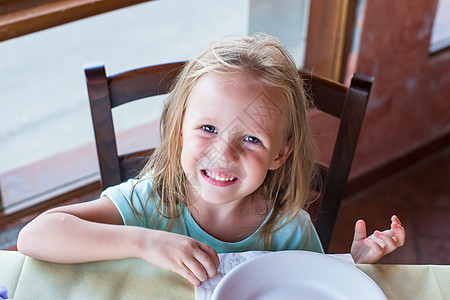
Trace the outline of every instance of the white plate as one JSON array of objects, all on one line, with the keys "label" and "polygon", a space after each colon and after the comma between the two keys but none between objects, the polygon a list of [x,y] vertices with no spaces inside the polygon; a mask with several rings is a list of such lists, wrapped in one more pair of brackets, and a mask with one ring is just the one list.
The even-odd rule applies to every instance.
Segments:
[{"label": "white plate", "polygon": [[379,287],[364,273],[358,269],[336,258],[322,254],[305,251],[282,251],[263,255],[245,262],[230,271],[218,284],[212,296],[212,300],[224,300],[237,299],[241,300],[290,299],[343,299],[386,300],[385,296]]}]

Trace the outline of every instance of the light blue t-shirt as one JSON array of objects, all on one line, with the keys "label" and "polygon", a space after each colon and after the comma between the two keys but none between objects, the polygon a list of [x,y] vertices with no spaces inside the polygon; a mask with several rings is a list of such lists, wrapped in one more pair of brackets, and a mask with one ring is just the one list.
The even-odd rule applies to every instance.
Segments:
[{"label": "light blue t-shirt", "polygon": [[[126,182],[109,188],[104,191],[100,196],[107,196],[114,203],[121,215],[125,225],[143,227],[160,230],[165,230],[168,219],[164,218],[158,218],[159,222],[151,222],[152,216],[155,216],[156,210],[154,204],[153,199],[148,199],[150,193],[152,181],[150,179],[146,179],[138,183],[137,179],[131,179]],[[305,250],[323,253],[323,249],[317,234],[312,224],[309,214],[302,210],[297,215],[297,216],[281,229],[272,234],[270,251],[291,250]],[[239,242],[225,242],[215,238],[203,230],[195,221],[192,217],[188,209],[185,208],[178,219],[168,231],[188,236],[209,245],[215,249],[217,253],[240,252],[255,250],[264,250],[262,243],[258,243],[258,230],[250,236]],[[141,217],[144,212],[144,218]],[[133,194],[131,198],[131,191]]]}]

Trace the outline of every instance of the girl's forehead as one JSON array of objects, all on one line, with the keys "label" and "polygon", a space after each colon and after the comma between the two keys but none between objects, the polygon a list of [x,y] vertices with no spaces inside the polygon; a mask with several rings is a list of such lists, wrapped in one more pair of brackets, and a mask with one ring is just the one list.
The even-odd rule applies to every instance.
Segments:
[{"label": "girl's forehead", "polygon": [[213,118],[231,120],[234,122],[244,123],[253,128],[265,128],[275,122],[284,127],[288,118],[287,102],[281,89],[268,86],[264,84],[252,74],[227,74],[205,73],[194,86],[188,98],[186,111],[188,111],[191,118]]},{"label": "girl's forehead", "polygon": [[265,82],[253,72],[245,71],[234,71],[232,72],[208,72],[200,76],[192,88],[188,96],[188,106],[191,99],[209,101],[228,95],[231,97],[242,99],[246,99],[249,104],[256,104],[262,99],[270,100],[267,105],[275,106],[281,109],[285,108],[288,105],[282,88]]}]

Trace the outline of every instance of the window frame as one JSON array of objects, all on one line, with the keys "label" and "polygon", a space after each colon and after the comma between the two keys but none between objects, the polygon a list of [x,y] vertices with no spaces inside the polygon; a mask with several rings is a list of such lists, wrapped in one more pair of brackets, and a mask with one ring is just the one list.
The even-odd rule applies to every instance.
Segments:
[{"label": "window frame", "polygon": [[0,0],[0,42],[67,23],[85,18],[106,12],[153,0],[18,0],[14,1],[4,0]]}]

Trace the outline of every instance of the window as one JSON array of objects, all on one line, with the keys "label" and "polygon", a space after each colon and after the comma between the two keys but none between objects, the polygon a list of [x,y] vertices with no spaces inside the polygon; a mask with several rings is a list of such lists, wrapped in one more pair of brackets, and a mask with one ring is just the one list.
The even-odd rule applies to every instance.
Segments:
[{"label": "window", "polygon": [[[72,184],[74,180],[80,181],[97,176],[97,166],[91,119],[83,69],[83,65],[95,61],[104,61],[108,75],[141,66],[173,61],[185,60],[191,57],[209,42],[229,34],[246,34],[248,25],[248,3],[237,0],[223,2],[203,0],[192,1],[166,0],[147,2],[1,42],[0,47],[1,66],[0,71],[0,167],[0,182],[4,206],[14,205],[36,196],[55,192],[55,179],[61,187]],[[115,117],[121,119],[115,132],[125,131],[157,119],[161,108],[161,102],[155,107],[149,107],[142,103],[137,103],[134,109],[121,112],[120,107]],[[86,159],[92,170],[79,171]],[[37,162],[45,162],[38,167],[31,167]],[[134,117],[124,120],[125,113]],[[77,149],[79,157],[74,156]],[[76,171],[83,174],[75,176]],[[24,168],[23,172],[15,172]],[[76,162],[81,157],[83,161]]]},{"label": "window", "polygon": [[[98,180],[97,160],[84,75],[83,65],[97,61],[105,62],[107,75],[142,66],[189,59],[208,43],[227,35],[251,33],[257,31],[262,31],[278,36],[293,53],[300,65],[303,59],[305,36],[309,1],[282,0],[277,20],[268,20],[267,14],[273,7],[270,1],[241,0],[219,1],[199,0],[193,1],[166,0],[162,1],[150,1],[1,42],[0,95],[0,184],[4,207],[12,212]],[[118,108],[113,116],[117,123],[116,132],[119,136],[119,153],[121,148],[121,137],[131,136],[130,131],[144,133],[146,124],[155,124],[160,114],[164,97],[160,97],[157,106],[140,101],[130,107]],[[293,29],[290,36],[281,36],[282,31],[276,29],[277,22],[287,22]],[[292,18],[298,18],[300,13],[304,18],[300,25]],[[292,15],[292,5],[303,10]],[[254,30],[256,21],[260,30]]]},{"label": "window", "polygon": [[265,0],[250,0],[249,33],[262,32],[278,37],[292,55],[296,63],[298,68],[302,68],[304,64],[309,16],[310,0],[281,0],[277,1]]},{"label": "window", "polygon": [[431,38],[430,45],[430,50],[429,48],[430,53],[434,53],[444,49],[450,46],[450,0],[439,0],[434,21]]}]

